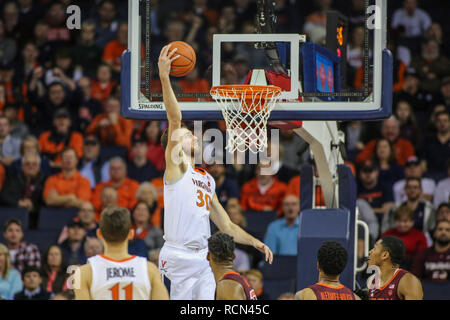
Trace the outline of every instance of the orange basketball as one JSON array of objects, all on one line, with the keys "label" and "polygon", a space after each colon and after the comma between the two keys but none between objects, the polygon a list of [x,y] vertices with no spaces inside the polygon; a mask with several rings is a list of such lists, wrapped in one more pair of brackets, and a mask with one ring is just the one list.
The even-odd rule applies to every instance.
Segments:
[{"label": "orange basketball", "polygon": [[171,45],[169,52],[176,48],[178,49],[174,55],[179,55],[179,58],[172,62],[170,75],[177,77],[182,77],[186,75],[194,69],[196,62],[196,55],[194,50],[188,43],[181,41],[175,41],[170,43]]}]

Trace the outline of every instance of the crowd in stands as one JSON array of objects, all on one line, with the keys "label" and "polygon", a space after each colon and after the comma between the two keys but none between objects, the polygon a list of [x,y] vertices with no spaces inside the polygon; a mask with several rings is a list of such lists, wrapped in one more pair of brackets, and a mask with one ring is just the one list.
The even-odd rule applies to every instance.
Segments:
[{"label": "crowd in stands", "polygon": [[[163,196],[164,151],[159,139],[167,125],[165,121],[136,121],[123,118],[120,113],[120,55],[128,47],[127,0],[4,0],[0,5],[0,216],[10,208],[22,208],[29,213],[29,225],[13,217],[2,226],[0,250],[0,299],[73,299],[71,291],[67,289],[67,266],[84,264],[87,258],[103,252],[103,246],[96,233],[101,211],[109,205],[118,205],[130,209],[136,237],[129,244],[130,253],[146,257],[157,264],[159,250],[163,244],[164,201]],[[351,167],[357,181],[359,217],[369,224],[371,244],[384,235],[396,235],[405,242],[408,260],[403,265],[422,279],[441,282],[449,280],[450,247],[450,33],[445,1],[389,0],[389,46],[395,57],[393,117],[377,122],[354,121],[341,124],[346,136],[346,163]],[[248,212],[274,212],[274,218],[259,237],[267,243],[276,255],[296,256],[300,209],[300,166],[310,162],[307,144],[290,129],[280,133],[280,156],[273,175],[260,174],[265,164],[252,165],[244,164],[224,165],[215,163],[206,167],[216,181],[218,198],[234,222],[251,233],[252,227],[246,220]],[[187,92],[209,92],[208,74],[212,59],[212,35],[216,33],[254,33],[255,27],[256,0],[176,0],[166,1],[152,0],[152,47],[150,59],[155,66],[160,49],[170,41],[182,40],[192,45],[197,53],[197,66],[186,78],[173,79],[173,86]],[[308,1],[276,0],[277,32],[304,32],[312,42],[323,43],[326,32],[326,10],[338,9],[349,17],[348,81],[356,89],[361,88],[363,76],[363,50],[364,0],[324,0]],[[242,83],[253,64],[266,57],[252,56],[243,48],[225,45],[223,83]],[[47,208],[57,208],[63,213],[76,211],[59,230],[51,246],[41,247],[27,241],[27,235],[46,227],[40,224],[41,212]],[[255,250],[238,245],[236,249],[236,268],[246,276],[261,299],[267,298],[260,268],[261,256]],[[80,5],[82,14],[81,30],[66,29],[66,7],[72,4]],[[316,206],[325,206],[319,185],[316,189]],[[205,127],[225,128],[221,122],[205,122]],[[151,84],[158,87],[157,73]],[[286,294],[279,298],[290,299],[293,295]]]}]

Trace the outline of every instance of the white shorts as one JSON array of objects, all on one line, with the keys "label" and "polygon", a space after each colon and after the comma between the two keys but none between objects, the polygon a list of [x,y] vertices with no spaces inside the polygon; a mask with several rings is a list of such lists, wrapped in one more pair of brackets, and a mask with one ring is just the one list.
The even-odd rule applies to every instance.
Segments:
[{"label": "white shorts", "polygon": [[164,281],[166,277],[170,282],[169,296],[171,300],[214,300],[216,287],[215,280],[207,258],[208,248],[197,250],[171,245],[166,242],[161,249],[159,257],[159,268]]}]

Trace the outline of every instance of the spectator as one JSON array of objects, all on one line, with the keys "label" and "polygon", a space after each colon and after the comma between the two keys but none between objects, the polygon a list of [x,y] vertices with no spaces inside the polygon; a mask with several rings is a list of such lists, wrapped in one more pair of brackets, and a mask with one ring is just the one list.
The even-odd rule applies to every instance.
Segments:
[{"label": "spectator", "polygon": [[147,122],[144,126],[142,136],[144,136],[148,144],[148,148],[147,157],[149,160],[158,171],[164,171],[165,167],[165,156],[164,149],[161,144],[160,139],[162,134],[160,124],[160,122],[152,120]]},{"label": "spectator", "polygon": [[[117,34],[117,39],[109,41],[103,51],[102,61],[112,66],[112,71],[119,74],[121,70],[121,56],[123,52],[128,48],[128,23],[120,23]],[[144,57],[144,50],[141,50],[141,57]],[[143,49],[143,47],[140,48]]]},{"label": "spectator", "polygon": [[47,292],[52,293],[59,293],[67,289],[67,282],[66,282],[68,274],[67,273],[66,266],[63,259],[62,252],[61,248],[57,245],[51,245],[44,256],[41,273],[42,275],[42,281],[43,287]]},{"label": "spectator", "polygon": [[388,213],[390,209],[394,204],[392,190],[391,186],[386,186],[381,184],[378,179],[379,174],[379,170],[371,160],[366,160],[362,166],[359,173],[358,186],[358,192],[357,197],[366,200],[371,206],[378,219],[380,225],[384,215]]},{"label": "spectator", "polygon": [[34,244],[22,241],[24,235],[21,221],[17,219],[13,218],[6,222],[4,227],[4,231],[3,236],[6,242],[6,246],[9,250],[11,265],[20,272],[22,272],[26,266],[32,266],[40,269],[41,264],[41,260],[40,253],[38,247]]},{"label": "spectator", "polygon": [[257,296],[257,300],[268,300],[268,296],[263,290],[263,276],[261,272],[259,270],[255,269],[251,269],[244,273],[244,277],[248,280],[251,286],[255,291]]},{"label": "spectator", "polygon": [[[400,204],[400,206],[405,205],[413,211],[414,228],[421,231],[425,233],[432,230],[435,225],[435,213],[433,209],[432,204],[428,201],[421,199],[422,190],[420,178],[411,177],[406,179],[405,185],[404,189],[407,197],[406,201]],[[383,231],[389,228],[392,228],[395,222],[394,219],[394,212],[390,212],[389,214],[385,216],[383,221],[382,226]]]},{"label": "spectator", "polygon": [[162,248],[164,242],[162,229],[151,224],[151,216],[150,209],[147,204],[143,201],[139,201],[132,212],[133,228],[135,231],[135,238],[139,239],[144,240],[148,251]]},{"label": "spectator", "polygon": [[101,217],[101,213],[106,207],[111,206],[117,205],[118,199],[117,191],[114,187],[110,186],[106,186],[101,190],[100,199],[101,203],[101,207],[100,208],[96,210],[96,221],[99,222]]},{"label": "spectator", "polygon": [[76,68],[73,62],[72,57],[69,49],[65,48],[61,48],[56,52],[53,67],[48,69],[45,75],[45,84],[48,85],[55,82],[59,82],[68,87],[73,92],[76,88],[76,82],[83,76],[82,69]]},{"label": "spectator", "polygon": [[37,1],[29,0],[18,0],[19,10],[19,16],[20,28],[22,33],[22,37],[26,39],[32,37],[32,31],[34,26],[37,22],[43,15],[42,9],[42,5]]},{"label": "spectator", "polygon": [[400,124],[400,137],[411,142],[416,148],[416,149],[420,149],[422,142],[422,137],[419,131],[414,113],[410,104],[407,101],[403,100],[396,103],[395,116],[399,120]]},{"label": "spectator", "polygon": [[445,220],[450,221],[450,203],[442,203],[437,209],[436,217],[436,221]]},{"label": "spectator", "polygon": [[447,111],[436,113],[436,121],[437,133],[425,139],[424,156],[427,167],[427,175],[432,178],[439,180],[445,177],[446,173],[446,163],[449,158],[450,160],[450,113]]},{"label": "spectator", "polygon": [[88,128],[86,130],[86,134],[92,134],[98,136],[101,145],[118,146],[122,146],[129,147],[131,136],[133,129],[133,122],[124,118],[120,115],[120,101],[114,97],[110,97],[105,103],[105,112],[95,117]]},{"label": "spectator", "polygon": [[10,134],[13,137],[22,140],[29,132],[27,125],[22,122],[22,121],[18,119],[18,114],[20,109],[18,105],[12,104],[6,104],[3,109],[3,114],[9,121],[11,129]]},{"label": "spectator", "polygon": [[414,228],[414,212],[407,205],[403,205],[396,209],[394,215],[394,227],[388,230],[381,235],[381,238],[388,236],[394,236],[400,238],[404,242],[406,251],[405,254],[405,260],[403,263],[403,267],[408,270],[411,265],[412,260],[418,252],[422,250],[427,248],[427,241],[425,236],[423,232]]},{"label": "spectator", "polygon": [[304,32],[310,37],[311,41],[321,44],[325,41],[326,31],[327,11],[331,9],[332,0],[316,0],[315,3],[318,10],[315,11],[306,17],[306,22],[303,28]]},{"label": "spectator", "polygon": [[264,243],[271,248],[274,255],[288,255],[297,256],[297,241],[299,229],[299,217],[300,207],[299,198],[293,195],[287,195],[283,200],[282,206],[283,208],[283,218],[280,218],[270,223],[265,234]]},{"label": "spectator", "polygon": [[66,25],[66,9],[65,5],[61,2],[53,2],[50,6],[47,11],[46,20],[50,27],[49,32],[49,41],[54,42],[61,46],[67,45],[71,40],[71,34],[69,30]]},{"label": "spectator", "polygon": [[224,208],[228,205],[235,204],[239,204],[239,188],[237,183],[234,179],[227,177],[226,172],[225,165],[217,161],[207,167],[208,171],[214,179],[216,184],[216,194],[220,203]]},{"label": "spectator", "polygon": [[[86,237],[97,237],[96,232],[100,225],[96,221],[96,213],[93,206],[90,202],[83,202],[80,208],[77,213],[75,220],[81,222],[86,232]],[[60,235],[58,240],[58,244],[60,244],[67,239],[68,235],[68,228],[69,227],[65,226],[62,231]]]},{"label": "spectator", "polygon": [[140,183],[144,182],[149,181],[161,175],[159,171],[151,164],[147,157],[148,150],[148,146],[147,141],[143,138],[135,138],[132,142],[131,150],[133,157],[128,161],[127,165],[128,177],[139,182]]},{"label": "spectator", "polygon": [[424,90],[438,95],[440,88],[440,82],[443,77],[450,75],[450,60],[446,57],[441,55],[440,52],[439,43],[433,39],[428,39],[422,45],[422,49],[421,56],[413,57],[410,67],[417,70],[420,81],[420,87]]},{"label": "spectator", "polygon": [[449,276],[450,270],[450,222],[447,220],[442,220],[437,222],[436,228],[434,232],[434,245],[419,252],[415,257],[412,267],[412,271],[419,279],[437,282],[447,282],[450,280]]},{"label": "spectator", "polygon": [[282,212],[282,200],[285,194],[287,186],[278,180],[277,177],[272,174],[268,174],[271,170],[269,164],[264,164],[260,163],[255,170],[256,177],[244,184],[241,190],[241,197],[240,204],[243,210],[266,211],[276,211],[280,216]]},{"label": "spectator", "polygon": [[107,43],[115,38],[119,24],[116,18],[116,14],[117,12],[116,7],[116,3],[112,0],[104,0],[98,5],[98,9],[95,28],[96,32],[96,37],[95,44],[100,48],[104,48],[107,44]]},{"label": "spectator", "polygon": [[80,38],[77,46],[72,49],[72,56],[74,63],[76,67],[81,69],[86,76],[93,77],[95,74],[97,67],[101,62],[102,52],[102,47],[98,47],[95,42],[96,32],[96,28],[94,23],[90,21],[86,21],[82,23],[81,30]]},{"label": "spectator", "polygon": [[349,81],[352,83],[354,82],[354,78],[357,70],[363,66],[364,56],[364,47],[365,39],[364,41],[365,29],[363,26],[358,26],[353,29],[350,43],[347,46],[347,61],[350,68],[347,69]]},{"label": "spectator", "polygon": [[413,42],[417,42],[419,40],[424,36],[426,31],[431,25],[432,21],[428,13],[422,9],[418,8],[417,0],[403,0],[403,8],[398,9],[394,12],[391,25],[393,29],[402,29],[405,38],[410,39],[409,43],[411,43],[410,47],[414,52],[415,45],[414,47]]},{"label": "spectator", "polygon": [[5,27],[2,19],[0,19],[0,63],[7,64],[11,63],[15,59],[17,51],[17,47],[16,42],[12,39],[6,37],[5,31]]},{"label": "spectator", "polygon": [[12,137],[10,134],[11,130],[11,126],[8,118],[0,114],[0,163],[6,166],[11,165],[14,160],[20,158],[20,146],[21,140],[17,138]]},{"label": "spectator", "polygon": [[112,80],[112,69],[110,65],[105,63],[102,63],[98,65],[96,73],[96,80],[92,81],[91,97],[96,100],[100,101],[103,105],[111,95],[116,85],[116,82]]},{"label": "spectator", "polygon": [[23,288],[22,280],[20,273],[11,266],[10,255],[8,249],[4,244],[0,244],[0,300],[11,300],[16,293],[20,292]]},{"label": "spectator", "polygon": [[79,169],[82,176],[89,180],[92,189],[94,189],[98,183],[105,182],[110,179],[109,172],[109,162],[105,162],[102,158],[100,154],[100,145],[98,140],[95,135],[86,135],[84,139],[83,148],[83,157],[80,162]]},{"label": "spectator", "polygon": [[392,186],[395,182],[400,180],[404,178],[404,172],[403,168],[398,165],[396,160],[395,153],[393,146],[389,140],[382,138],[378,139],[374,147],[374,163],[378,166],[379,170],[379,175],[378,179],[380,183],[385,185]]},{"label": "spectator", "polygon": [[[394,146],[395,151],[395,155],[397,159],[398,164],[402,166],[405,164],[408,157],[413,156],[415,153],[413,145],[407,140],[403,139],[399,137],[400,133],[400,122],[394,117],[392,117],[383,121],[381,131],[381,136],[391,142]],[[356,160],[357,164],[362,164],[366,160],[372,157],[375,145],[377,140],[373,139],[366,144],[362,152],[357,155]]]},{"label": "spectator", "polygon": [[21,34],[19,26],[19,10],[17,5],[14,1],[9,1],[4,5],[3,10],[3,17],[5,32],[5,36],[12,39],[17,40],[21,38]]},{"label": "spectator", "polygon": [[161,228],[162,224],[162,215],[160,206],[157,200],[157,190],[151,183],[145,182],[140,184],[138,189],[136,193],[137,201],[140,202],[145,202],[149,210],[151,217],[151,223],[153,226]]},{"label": "spectator", "polygon": [[444,78],[441,83],[441,99],[444,105],[446,106],[447,110],[450,109],[450,76],[448,76]]},{"label": "spectator", "polygon": [[33,38],[39,52],[38,58],[37,58],[39,65],[44,66],[42,67],[49,68],[51,65],[51,60],[55,49],[53,44],[48,41],[49,37],[49,25],[44,20],[40,20],[34,27],[34,36]]},{"label": "spectator", "polygon": [[82,77],[77,83],[79,90],[81,93],[83,98],[82,99],[81,105],[78,111],[79,121],[79,129],[82,133],[86,130],[93,118],[103,112],[103,107],[100,101],[96,99],[92,98],[92,84],[91,79],[86,77]]},{"label": "spectator", "polygon": [[421,181],[422,190],[421,199],[428,201],[433,201],[433,194],[435,193],[436,187],[435,181],[429,178],[422,177],[423,173],[423,168],[420,161],[416,156],[413,156],[408,158],[407,162],[405,164],[405,179],[400,180],[396,182],[393,186],[393,190],[395,202],[398,203],[406,201],[407,197],[406,195],[405,188],[406,179],[412,177],[419,178]]},{"label": "spectator", "polygon": [[86,232],[82,223],[82,222],[74,218],[68,225],[68,237],[65,241],[61,243],[60,247],[62,252],[63,260],[67,262],[68,265],[83,265],[86,261],[86,257],[84,251],[84,244],[86,236]]},{"label": "spectator", "polygon": [[21,52],[21,56],[16,64],[15,73],[15,79],[16,84],[20,83],[21,84],[26,82],[33,73],[38,67],[38,63],[37,59],[39,55],[39,52],[36,44],[32,41],[27,41],[23,46],[23,48]]},{"label": "spectator", "polygon": [[158,178],[152,179],[150,183],[156,188],[157,194],[157,200],[158,206],[162,209],[164,209],[164,182],[162,177],[160,177]]},{"label": "spectator", "polygon": [[85,178],[78,172],[77,167],[78,160],[75,149],[67,146],[61,153],[61,173],[50,176],[46,181],[43,194],[44,200],[47,206],[58,207],[80,207],[83,201],[90,201],[91,195],[91,190],[89,180]]},{"label": "spectator", "polygon": [[52,130],[43,132],[39,138],[39,143],[42,154],[49,159],[52,167],[58,168],[61,164],[61,151],[68,147],[75,149],[78,158],[83,157],[83,136],[78,132],[73,131],[71,128],[72,122],[70,112],[63,108],[58,110],[54,114],[53,126]]},{"label": "spectator", "polygon": [[87,259],[96,255],[103,254],[104,250],[102,241],[100,239],[91,237],[87,237],[85,242],[84,249],[85,254],[86,258]]},{"label": "spectator", "polygon": [[115,157],[110,160],[110,180],[106,182],[98,184],[94,190],[93,194],[92,201],[97,212],[101,209],[101,203],[100,194],[102,189],[107,186],[113,186],[117,191],[117,205],[126,208],[130,210],[135,206],[137,201],[136,197],[136,193],[139,187],[139,183],[138,182],[127,177],[127,172],[126,165],[123,159],[119,157]]},{"label": "spectator", "polygon": [[[356,205],[359,211],[359,215],[358,219],[363,221],[367,224],[369,228],[370,240],[372,242],[378,239],[379,231],[380,229],[378,220],[372,208],[366,200],[360,198],[356,200]],[[363,233],[361,232],[357,234],[361,235]]]},{"label": "spectator", "polygon": [[447,171],[448,177],[439,181],[435,190],[434,197],[434,206],[435,208],[439,207],[440,204],[450,202],[450,159],[448,159],[447,162]]},{"label": "spectator", "polygon": [[4,187],[0,193],[0,200],[2,204],[11,207],[16,207],[25,208],[29,211],[30,217],[30,224],[31,228],[37,228],[38,215],[43,204],[43,198],[42,196],[46,179],[46,176],[40,171],[40,158],[38,154],[34,153],[27,153],[22,158],[22,170],[16,175],[10,175],[6,180]]},{"label": "spectator", "polygon": [[[210,86],[207,80],[199,76],[199,71],[198,67],[194,67],[194,69],[183,78],[179,80],[179,84],[181,85],[183,93],[208,93],[210,90]],[[182,98],[181,101],[192,102],[198,101],[198,98],[193,97],[191,98]]]},{"label": "spectator", "polygon": [[[308,145],[303,139],[292,130],[280,130],[280,144],[283,148],[283,159],[286,165],[290,167],[291,169],[298,170],[303,163],[307,161],[305,156]],[[304,155],[302,155],[304,151]]]},{"label": "spectator", "polygon": [[[274,172],[279,181],[288,184],[292,177],[299,174],[298,168],[292,168],[292,166],[287,165],[284,159],[284,149],[282,145],[271,142],[267,149],[267,155],[271,160],[271,168]],[[275,153],[279,154],[272,154],[272,149]]]},{"label": "spectator", "polygon": [[39,268],[35,266],[27,266],[22,273],[23,286],[23,290],[18,293],[14,294],[14,300],[47,300],[51,299],[53,295],[42,288],[42,279]]},{"label": "spectator", "polygon": [[[39,143],[35,136],[31,135],[27,135],[21,142],[20,148],[20,152],[21,158],[14,161],[9,169],[11,174],[11,175],[15,175],[19,174],[22,170],[22,159],[25,154],[32,153],[40,155],[40,150]],[[40,171],[46,176],[50,175],[52,169],[50,163],[46,157],[40,156]]]}]

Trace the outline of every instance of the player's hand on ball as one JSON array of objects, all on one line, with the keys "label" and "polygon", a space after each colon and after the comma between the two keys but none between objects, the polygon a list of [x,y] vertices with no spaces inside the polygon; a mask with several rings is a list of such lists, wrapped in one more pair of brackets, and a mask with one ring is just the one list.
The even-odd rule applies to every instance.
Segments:
[{"label": "player's hand on ball", "polygon": [[170,44],[166,46],[161,50],[161,51],[158,63],[160,77],[169,77],[172,62],[179,58],[181,56],[177,55],[174,55],[177,50],[177,48],[174,49],[170,51],[171,44],[170,46]]},{"label": "player's hand on ball", "polygon": [[254,244],[253,245],[256,249],[265,254],[265,261],[270,263],[271,264],[272,264],[273,258],[273,254],[269,247],[265,244],[258,240],[255,240]]}]

